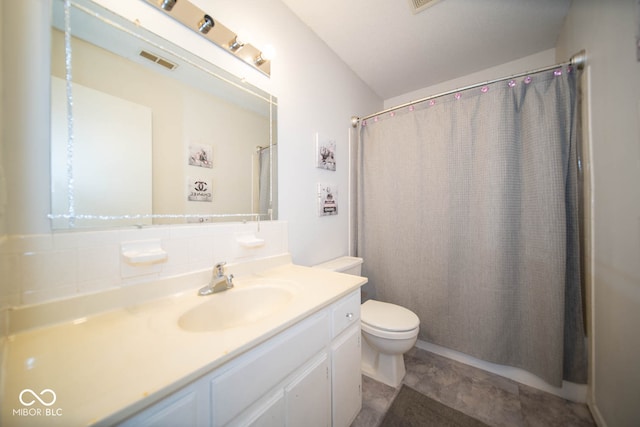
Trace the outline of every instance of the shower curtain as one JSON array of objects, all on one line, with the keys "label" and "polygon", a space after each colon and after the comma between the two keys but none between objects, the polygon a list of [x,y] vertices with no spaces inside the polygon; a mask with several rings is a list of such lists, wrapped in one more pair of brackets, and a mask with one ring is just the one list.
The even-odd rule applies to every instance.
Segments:
[{"label": "shower curtain", "polygon": [[364,275],[368,277],[376,299],[406,306],[421,318],[419,338],[491,362],[522,368],[559,387],[563,379],[586,383],[586,352],[582,319],[577,198],[576,71],[563,66],[553,71],[503,81],[437,98],[377,116],[360,124],[358,163],[357,251],[364,259]]}]

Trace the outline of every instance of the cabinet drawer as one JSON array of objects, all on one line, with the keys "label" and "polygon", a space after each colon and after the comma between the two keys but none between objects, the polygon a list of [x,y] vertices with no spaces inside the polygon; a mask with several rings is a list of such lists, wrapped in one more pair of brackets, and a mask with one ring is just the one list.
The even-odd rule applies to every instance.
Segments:
[{"label": "cabinet drawer", "polygon": [[335,337],[351,325],[360,321],[360,303],[361,305],[360,289],[358,289],[338,303],[336,305],[333,309],[332,316],[332,337]]}]

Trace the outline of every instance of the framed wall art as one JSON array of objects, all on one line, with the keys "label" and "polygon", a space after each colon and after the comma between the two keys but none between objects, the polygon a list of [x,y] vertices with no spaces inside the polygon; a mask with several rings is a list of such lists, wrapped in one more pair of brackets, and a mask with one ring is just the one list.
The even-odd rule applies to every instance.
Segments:
[{"label": "framed wall art", "polygon": [[316,135],[316,167],[319,168],[332,171],[336,171],[336,144],[335,140],[331,140],[323,141]]},{"label": "framed wall art", "polygon": [[193,178],[189,177],[188,180],[188,187],[187,191],[188,197],[188,201],[203,202],[212,202],[212,180],[209,178]]},{"label": "framed wall art", "polygon": [[317,186],[318,208],[318,212],[319,216],[329,216],[338,214],[338,189],[337,185],[333,184],[320,184],[320,182]]},{"label": "framed wall art", "polygon": [[212,146],[208,145],[200,144],[190,144],[189,147],[189,151],[188,164],[192,166],[208,168],[213,168],[213,151]]}]

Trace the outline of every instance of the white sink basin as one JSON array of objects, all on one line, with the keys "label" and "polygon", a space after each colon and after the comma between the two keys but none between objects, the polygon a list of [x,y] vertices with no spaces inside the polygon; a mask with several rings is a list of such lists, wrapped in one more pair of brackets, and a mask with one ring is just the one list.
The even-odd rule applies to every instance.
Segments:
[{"label": "white sink basin", "polygon": [[188,331],[197,332],[215,331],[248,325],[275,313],[290,304],[294,296],[294,292],[285,286],[266,284],[241,287],[237,287],[215,294],[203,297],[204,302],[186,312],[178,319],[178,323],[181,328]]}]

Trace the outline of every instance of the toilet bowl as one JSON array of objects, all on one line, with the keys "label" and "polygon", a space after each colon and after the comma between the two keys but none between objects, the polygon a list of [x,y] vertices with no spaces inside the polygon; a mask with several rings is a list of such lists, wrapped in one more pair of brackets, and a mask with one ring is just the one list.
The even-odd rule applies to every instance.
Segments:
[{"label": "toilet bowl", "polygon": [[419,330],[419,318],[412,311],[397,305],[374,300],[369,300],[361,305],[362,353],[362,370],[364,374],[370,377],[393,387],[399,386],[406,373],[403,354],[412,348],[416,342]]},{"label": "toilet bowl", "polygon": [[[406,373],[403,354],[413,347],[417,339],[419,328],[419,319],[415,313],[403,307],[394,304],[373,300],[368,300],[361,305],[362,360],[361,365],[363,374],[393,387],[398,387]],[[349,274],[360,275],[362,259],[355,257],[341,257],[316,266],[316,267]]]}]

